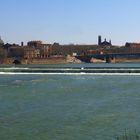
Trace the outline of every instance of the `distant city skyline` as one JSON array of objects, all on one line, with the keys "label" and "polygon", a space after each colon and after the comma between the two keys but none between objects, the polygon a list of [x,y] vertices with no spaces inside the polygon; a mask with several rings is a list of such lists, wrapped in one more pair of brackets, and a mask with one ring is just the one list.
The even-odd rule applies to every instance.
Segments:
[{"label": "distant city skyline", "polygon": [[25,42],[32,40],[41,40],[50,43],[57,42],[61,44],[68,44],[72,43],[77,44],[97,44],[98,35],[102,35],[103,38],[111,39],[113,45],[123,45],[127,42],[140,42],[140,27],[139,29],[140,19],[139,15],[140,11],[140,7],[139,9],[140,1],[138,0],[78,0],[0,0],[0,15],[1,19],[0,26],[0,35],[5,43],[16,43]]}]

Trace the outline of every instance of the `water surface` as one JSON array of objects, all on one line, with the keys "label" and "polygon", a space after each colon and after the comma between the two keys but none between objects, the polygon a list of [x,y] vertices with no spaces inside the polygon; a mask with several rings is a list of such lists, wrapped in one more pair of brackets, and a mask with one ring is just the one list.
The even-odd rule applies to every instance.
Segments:
[{"label": "water surface", "polygon": [[[136,129],[140,132],[140,84],[140,76],[125,76],[114,75],[110,76],[102,75],[40,75],[0,75],[0,139],[5,140],[114,140],[116,135],[122,135],[126,128],[130,133]],[[132,66],[129,64],[123,64],[123,67],[127,65]],[[138,67],[139,64],[132,65]],[[86,66],[83,63],[82,66]],[[110,64],[111,68],[113,66]]]}]

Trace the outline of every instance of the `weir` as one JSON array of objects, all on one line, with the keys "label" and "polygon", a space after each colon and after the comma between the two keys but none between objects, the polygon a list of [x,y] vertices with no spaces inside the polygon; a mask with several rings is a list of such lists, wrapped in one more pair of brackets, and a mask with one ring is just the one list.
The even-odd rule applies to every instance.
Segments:
[{"label": "weir", "polygon": [[130,73],[134,74],[132,73],[140,74],[140,67],[134,68],[126,67],[122,68],[124,67],[116,67],[118,68],[110,67],[103,67],[105,68],[99,67],[92,67],[88,68],[88,67],[77,68],[73,68],[67,67],[69,68],[18,68],[14,67],[16,68],[0,68],[0,74],[6,74],[10,73],[17,74],[93,74],[102,73],[100,74],[108,73],[112,74],[119,73],[127,73],[132,74]]}]

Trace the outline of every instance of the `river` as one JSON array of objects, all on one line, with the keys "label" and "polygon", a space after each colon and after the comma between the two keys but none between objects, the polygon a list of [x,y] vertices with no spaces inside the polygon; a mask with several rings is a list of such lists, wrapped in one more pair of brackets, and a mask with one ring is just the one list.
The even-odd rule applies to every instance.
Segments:
[{"label": "river", "polygon": [[[3,140],[115,140],[115,137],[123,134],[125,129],[130,134],[136,130],[140,132],[140,75],[85,75],[52,75],[21,75],[10,75],[4,74],[0,76],[0,139]],[[121,64],[83,64],[75,65],[77,64],[65,65],[33,65],[27,67],[106,67],[140,67],[139,63],[125,63]],[[3,67],[10,67],[8,66],[0,66]]]}]

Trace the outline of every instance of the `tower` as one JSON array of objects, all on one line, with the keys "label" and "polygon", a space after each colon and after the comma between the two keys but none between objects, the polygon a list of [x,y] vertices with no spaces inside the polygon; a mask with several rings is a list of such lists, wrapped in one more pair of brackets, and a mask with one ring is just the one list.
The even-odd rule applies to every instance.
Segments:
[{"label": "tower", "polygon": [[24,46],[24,42],[21,42],[21,46],[23,47]]},{"label": "tower", "polygon": [[98,45],[101,45],[102,41],[102,38],[99,34],[98,39]]}]

